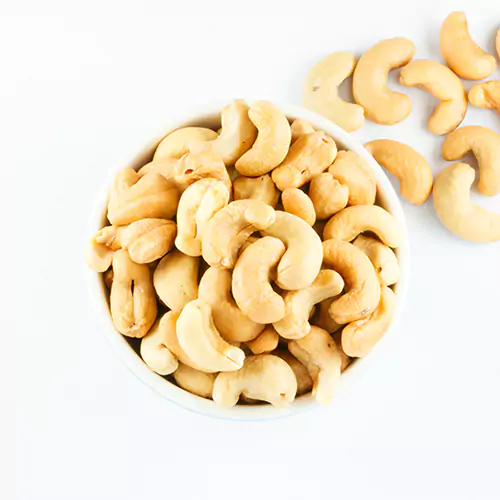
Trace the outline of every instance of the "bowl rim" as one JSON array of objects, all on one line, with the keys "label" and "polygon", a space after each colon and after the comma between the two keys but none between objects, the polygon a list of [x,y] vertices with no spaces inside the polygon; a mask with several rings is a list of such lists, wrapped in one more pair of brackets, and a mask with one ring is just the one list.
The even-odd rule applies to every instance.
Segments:
[{"label": "bowl rim", "polygon": [[[294,415],[318,407],[311,395],[300,396],[291,404],[284,408],[276,408],[270,405],[238,405],[232,408],[225,408],[218,406],[212,401],[187,392],[151,370],[129,344],[126,339],[115,329],[111,319],[104,285],[100,274],[85,266],[88,289],[101,326],[106,337],[115,352],[128,369],[140,380],[167,400],[195,413],[218,418],[245,421],[266,420]],[[398,325],[406,298],[408,287],[410,263],[408,230],[401,202],[386,174],[375,160],[357,139],[329,120],[313,112],[298,106],[274,101],[289,120],[300,119],[306,120],[315,128],[325,132],[347,149],[361,156],[367,163],[375,175],[377,182],[377,189],[383,193],[384,205],[400,224],[403,234],[402,244],[397,250],[401,273],[396,289],[396,310],[393,322],[381,342],[387,342]],[[124,162],[119,162],[108,172],[106,181],[101,187],[89,217],[87,239],[91,238],[101,227],[106,208],[109,190],[116,172],[127,166],[137,167],[139,163],[144,164],[145,160],[162,138],[175,129],[188,125],[210,121],[220,120],[220,112],[228,101],[220,101],[201,106],[172,118],[167,126],[161,127],[153,140],[142,146]],[[346,385],[353,385],[365,357],[356,361],[342,376],[340,390],[344,393]],[[378,356],[375,348],[368,358]],[[257,100],[247,99],[250,104]]]}]

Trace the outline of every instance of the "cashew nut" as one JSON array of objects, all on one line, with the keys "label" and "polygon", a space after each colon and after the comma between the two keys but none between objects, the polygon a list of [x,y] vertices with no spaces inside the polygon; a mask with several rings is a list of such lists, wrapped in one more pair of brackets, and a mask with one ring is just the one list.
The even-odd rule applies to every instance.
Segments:
[{"label": "cashew nut", "polygon": [[443,22],[440,33],[440,45],[442,54],[448,66],[459,76],[465,79],[472,80],[480,80],[488,77],[496,69],[496,62],[494,56],[490,55],[485,52],[474,42],[469,33],[467,20],[464,12],[452,12]]},{"label": "cashew nut", "polygon": [[164,158],[179,158],[190,151],[192,147],[203,142],[212,141],[218,137],[217,133],[210,129],[199,127],[185,127],[176,130],[167,135],[159,144],[155,152],[153,160],[155,162]]},{"label": "cashew nut", "polygon": [[284,210],[289,213],[295,215],[303,220],[311,226],[315,225],[316,219],[316,214],[314,205],[308,195],[298,188],[286,188],[282,194],[282,202]]},{"label": "cashew nut", "polygon": [[271,326],[267,326],[258,337],[251,341],[246,343],[252,353],[256,355],[274,351],[277,347],[279,342],[279,336],[275,329]]},{"label": "cashew nut", "polygon": [[112,285],[113,279],[113,269],[111,268],[106,271],[105,271],[103,275],[103,279],[104,283],[108,290],[110,290]]},{"label": "cashew nut", "polygon": [[85,259],[88,266],[93,270],[97,272],[105,272],[111,265],[114,252],[122,247],[118,241],[117,235],[118,231],[114,226],[107,226],[98,231],[87,243],[85,247]]},{"label": "cashew nut", "polygon": [[175,184],[175,169],[179,160],[178,158],[165,157],[150,162],[141,167],[136,173],[141,177],[142,177],[150,173],[157,173],[162,175],[168,180]]},{"label": "cashew nut", "polygon": [[387,87],[387,83],[389,71],[404,66],[410,62],[416,51],[415,45],[409,40],[405,38],[393,38],[381,41],[373,46],[361,56],[355,69],[353,77],[353,93],[355,101],[364,108],[366,118],[374,122],[385,125],[393,125],[402,121],[411,113],[412,103],[408,96],[398,92],[390,91]]},{"label": "cashew nut", "polygon": [[274,208],[278,202],[279,194],[269,174],[268,174],[254,178],[241,176],[233,181],[234,200],[249,199],[254,199],[259,200],[273,207]]},{"label": "cashew nut", "polygon": [[254,177],[260,176],[269,172],[282,162],[286,157],[291,141],[291,131],[289,122],[277,106],[267,101],[260,101],[252,105],[248,113],[249,118],[258,130],[258,135],[251,149],[244,154],[236,161],[235,166],[236,170],[241,174],[245,176]]},{"label": "cashew nut", "polygon": [[393,320],[396,308],[396,296],[390,288],[386,287],[382,287],[380,301],[378,306],[370,317],[349,323],[342,331],[342,349],[349,357],[363,357],[367,355],[380,340],[387,331]]},{"label": "cashew nut", "polygon": [[480,83],[473,86],[470,90],[468,95],[469,101],[473,106],[481,108],[495,109],[499,115],[500,113],[500,80],[494,80]]},{"label": "cashew nut", "polygon": [[470,196],[470,189],[474,181],[475,175],[474,169],[465,163],[457,163],[442,170],[436,178],[433,194],[435,210],[444,226],[457,236],[471,241],[482,242],[492,242],[500,240],[500,215],[487,210],[471,203]]},{"label": "cashew nut", "polygon": [[311,320],[311,324],[319,327],[325,330],[331,334],[339,330],[342,326],[334,321],[330,314],[330,308],[332,304],[336,299],[334,297],[330,297],[325,300],[320,302],[316,307],[315,314]]},{"label": "cashew nut", "polygon": [[478,187],[479,191],[483,194],[488,196],[492,196],[500,193],[500,135],[487,128],[479,126],[465,126],[458,129],[447,136],[442,146],[442,152],[443,158],[449,161],[458,160],[471,150],[477,159],[480,173]]},{"label": "cashew nut", "polygon": [[313,206],[317,220],[323,220],[329,218],[336,213],[346,207],[349,197],[349,190],[347,186],[343,185],[328,172],[324,172],[312,178],[309,188],[309,196]]},{"label": "cashew nut", "polygon": [[284,295],[285,309],[285,316],[280,320],[273,323],[274,328],[283,338],[292,339],[300,339],[307,335],[311,329],[309,321],[309,317],[314,305],[330,297],[334,297],[340,294],[344,286],[343,278],[336,272],[329,269],[325,269],[320,271],[318,275],[311,285],[303,289],[288,292]]},{"label": "cashew nut", "polygon": [[174,379],[179,386],[189,392],[198,396],[210,399],[212,396],[213,387],[216,376],[216,374],[203,372],[195,369],[187,365],[180,363],[177,369],[173,374]]},{"label": "cashew nut", "polygon": [[341,83],[351,76],[356,66],[356,56],[348,52],[336,52],[329,55],[316,64],[308,73],[303,89],[303,103],[305,107],[324,116],[349,132],[360,129],[364,123],[364,111],[362,106],[347,102],[340,98],[337,90]]},{"label": "cashew nut", "polygon": [[276,356],[268,354],[247,357],[241,369],[237,371],[228,373],[220,373],[216,378],[213,389],[213,398],[216,404],[226,407],[231,407],[236,405],[241,395],[254,400],[266,401],[277,407],[283,407],[294,401],[297,390],[297,382],[294,372],[287,362]]},{"label": "cashew nut", "polygon": [[217,267],[230,268],[234,267],[240,248],[249,236],[256,231],[262,230],[272,225],[275,220],[275,212],[273,208],[259,200],[239,200],[231,203],[214,215],[207,224],[202,241],[202,254],[204,259],[209,265]]},{"label": "cashew nut", "polygon": [[466,91],[460,79],[447,67],[433,60],[418,60],[410,62],[400,73],[400,84],[407,86],[415,86],[427,91],[442,102],[437,107],[435,111],[429,119],[428,124],[429,130],[435,134],[440,135],[446,134],[457,128],[464,119],[467,109],[468,104]]},{"label": "cashew nut", "polygon": [[342,331],[339,331],[332,335],[333,340],[335,341],[336,345],[340,352],[341,358],[341,372],[342,372],[351,364],[352,360],[344,351],[342,347]]},{"label": "cashew nut", "polygon": [[291,127],[291,143],[295,142],[301,135],[312,133],[316,130],[306,121],[301,119],[297,119],[292,122]]},{"label": "cashew nut", "polygon": [[368,317],[376,308],[380,299],[380,285],[375,270],[368,257],[357,247],[350,243],[333,239],[323,242],[324,256],[324,264],[332,268],[340,274],[346,285],[347,292],[333,302],[330,308],[330,314],[337,324],[344,324]]},{"label": "cashew nut", "polygon": [[160,327],[160,320],[158,320],[148,333],[142,338],[140,346],[140,354],[145,363],[155,372],[161,375],[168,375],[174,372],[179,366],[178,361],[174,354],[169,350],[165,342],[165,329]]},{"label": "cashew nut", "polygon": [[292,355],[307,367],[313,381],[312,395],[320,405],[327,405],[330,403],[338,388],[341,375],[341,354],[335,342],[329,334],[324,330],[318,327],[312,326],[309,334],[298,340],[293,341],[288,344],[288,348]]},{"label": "cashew nut", "polygon": [[303,288],[311,284],[318,274],[321,266],[323,252],[320,238],[311,226],[301,219],[291,214],[276,210],[276,221],[260,233],[264,236],[270,236],[281,239],[286,246],[286,250],[278,265],[276,282],[279,287],[285,290],[295,290]]},{"label": "cashew nut", "polygon": [[334,140],[322,132],[314,132],[314,133],[302,135],[292,145],[285,159],[271,174],[273,180],[277,187],[282,191],[288,188],[297,188],[302,186],[308,182],[316,175],[327,169],[332,163],[337,153],[337,148]]},{"label": "cashew nut", "polygon": [[400,244],[402,240],[402,233],[396,220],[391,214],[379,206],[375,205],[359,205],[346,208],[332,217],[325,227],[324,232],[324,240],[333,239],[341,240],[349,242],[353,240],[361,233],[367,231],[375,233],[383,243],[393,248],[397,248]]},{"label": "cashew nut", "polygon": [[200,259],[198,258],[186,255],[178,251],[174,251],[164,256],[159,263],[154,272],[153,279],[154,287],[158,296],[163,303],[173,311],[179,312],[191,301],[198,297],[198,274]]},{"label": "cashew nut", "polygon": [[380,164],[400,181],[400,187],[401,195],[414,205],[421,205],[426,202],[432,190],[433,178],[432,170],[422,155],[421,155],[408,145],[395,141],[387,139],[375,140],[365,144],[365,148],[375,159]]},{"label": "cashew nut", "polygon": [[313,385],[313,381],[306,366],[301,363],[300,361],[287,351],[275,351],[273,355],[277,356],[287,362],[292,369],[295,375],[297,382],[297,396],[307,393],[311,391]]},{"label": "cashew nut", "polygon": [[285,307],[284,302],[280,295],[273,290],[270,282],[272,270],[284,255],[286,248],[280,239],[269,237],[264,237],[252,244],[242,252],[234,268],[232,284],[232,292],[237,305],[249,318],[258,323],[265,324],[280,320],[285,315]]},{"label": "cashew nut", "polygon": [[122,335],[139,338],[144,337],[154,323],[157,315],[157,303],[149,269],[147,265],[134,263],[126,250],[117,250],[113,256],[113,281],[110,294],[110,309],[113,322],[116,328]]}]

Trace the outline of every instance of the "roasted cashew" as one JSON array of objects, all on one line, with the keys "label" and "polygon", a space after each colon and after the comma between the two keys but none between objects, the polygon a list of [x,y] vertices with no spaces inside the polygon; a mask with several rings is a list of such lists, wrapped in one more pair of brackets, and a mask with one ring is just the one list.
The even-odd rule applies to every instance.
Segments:
[{"label": "roasted cashew", "polygon": [[342,292],[344,285],[342,277],[336,272],[329,269],[325,269],[320,271],[313,283],[304,289],[287,292],[284,296],[285,308],[285,316],[280,320],[272,324],[281,337],[288,339],[300,339],[307,335],[311,329],[311,325],[309,321],[310,314],[315,304],[319,303],[328,298],[337,296]]},{"label": "roasted cashew", "polygon": [[353,77],[353,93],[355,101],[365,109],[365,117],[374,122],[385,125],[393,125],[402,121],[411,113],[412,103],[408,96],[398,92],[390,91],[387,87],[387,83],[389,71],[404,66],[410,62],[416,51],[414,44],[406,38],[394,38],[381,41],[373,46],[361,56],[355,69]]},{"label": "roasted cashew", "polygon": [[141,167],[136,173],[141,177],[142,177],[150,173],[157,173],[162,175],[168,180],[175,183],[175,169],[179,160],[178,158],[165,157],[150,162]]},{"label": "roasted cashew", "polygon": [[319,273],[323,252],[320,238],[311,226],[296,216],[280,211],[276,211],[276,220],[272,225],[261,231],[262,236],[270,236],[281,239],[286,246],[286,250],[278,265],[276,282],[279,287],[285,290],[298,290],[311,284]]},{"label": "roasted cashew", "polygon": [[207,224],[202,242],[202,254],[205,261],[212,266],[226,268],[234,267],[240,248],[249,236],[256,231],[262,230],[272,225],[275,220],[275,212],[273,208],[259,200],[239,200],[231,203],[214,215]]},{"label": "roasted cashew", "polygon": [[190,151],[192,147],[204,142],[216,140],[218,136],[216,132],[208,128],[196,127],[185,127],[176,130],[168,134],[159,144],[154,154],[153,162],[155,162],[164,158],[179,158]]},{"label": "roasted cashew", "polygon": [[284,161],[272,172],[271,177],[278,188],[282,191],[288,188],[297,188],[302,186],[308,182],[316,175],[327,169],[332,163],[337,153],[337,148],[334,140],[322,132],[314,132],[314,133],[302,135],[292,145]]},{"label": "roasted cashew", "polygon": [[315,130],[310,123],[304,120],[300,119],[295,119],[291,125],[291,143],[295,142],[302,135],[311,133],[315,132]]},{"label": "roasted cashew", "polygon": [[440,45],[442,54],[448,66],[459,76],[465,79],[472,80],[480,80],[488,77],[496,69],[496,62],[494,56],[490,55],[485,52],[474,42],[469,33],[467,20],[464,12],[452,12],[443,22],[440,33]]},{"label": "roasted cashew", "polygon": [[113,281],[110,294],[110,309],[113,322],[116,328],[122,335],[139,338],[144,337],[154,323],[157,315],[157,303],[148,265],[138,264],[131,260],[127,251],[118,249],[113,256]]},{"label": "roasted cashew", "polygon": [[349,189],[338,181],[328,172],[324,172],[312,178],[309,188],[309,197],[312,203],[317,219],[322,220],[327,219],[347,206],[349,195]]},{"label": "roasted cashew", "polygon": [[341,375],[341,365],[342,363],[340,351],[332,337],[323,329],[313,326],[309,334],[298,340],[293,341],[288,344],[288,348],[291,353],[295,357],[308,368],[309,373],[313,380],[312,394],[318,404],[324,405],[328,405],[337,391]]},{"label": "roasted cashew", "polygon": [[466,91],[460,79],[447,67],[433,60],[417,60],[411,62],[401,70],[399,82],[403,85],[408,86],[415,86],[427,91],[442,102],[437,107],[435,111],[429,119],[428,124],[429,130],[435,134],[440,135],[447,134],[458,127],[465,117],[468,104]]},{"label": "roasted cashew", "polygon": [[380,164],[400,181],[400,187],[401,195],[414,205],[421,205],[426,202],[432,190],[433,178],[432,171],[425,158],[408,145],[395,141],[387,139],[371,141],[364,146],[367,150],[375,159]]},{"label": "roasted cashew", "polygon": [[383,243],[393,248],[397,248],[401,244],[402,238],[402,233],[396,220],[392,215],[381,207],[376,205],[358,205],[346,208],[332,217],[325,227],[324,232],[324,240],[335,239],[349,242],[353,240],[361,233],[367,231],[375,233]]},{"label": "roasted cashew", "polygon": [[311,391],[313,385],[313,381],[306,366],[304,365],[288,351],[277,350],[272,354],[279,357],[288,363],[292,369],[295,375],[297,382],[297,396],[307,393]]},{"label": "roasted cashew", "polygon": [[305,107],[328,118],[348,132],[360,129],[364,123],[364,112],[363,107],[357,104],[347,102],[340,98],[337,90],[341,83],[353,74],[356,65],[356,56],[348,52],[336,52],[327,56],[315,65],[308,73],[303,89],[302,99]]},{"label": "roasted cashew", "polygon": [[174,379],[179,386],[189,392],[198,396],[210,399],[212,396],[213,387],[216,376],[216,373],[208,373],[197,370],[187,365],[180,363],[177,369],[173,374]]},{"label": "roasted cashew", "polygon": [[468,95],[469,101],[475,107],[491,109],[495,109],[498,114],[500,114],[500,80],[492,80],[486,82],[478,83],[471,88]]},{"label": "roasted cashew", "polygon": [[396,296],[390,288],[382,286],[381,293],[380,303],[370,317],[349,323],[343,330],[341,335],[343,351],[350,357],[363,357],[367,355],[380,340],[389,328],[393,320],[396,308]]},{"label": "roasted cashew", "polygon": [[247,357],[241,369],[237,371],[228,373],[220,373],[216,378],[213,389],[213,398],[216,404],[226,407],[231,407],[236,405],[241,395],[253,400],[266,401],[277,407],[283,407],[294,401],[297,390],[297,380],[291,367],[282,359],[276,356],[268,354]]},{"label": "roasted cashew", "polygon": [[117,237],[118,232],[116,227],[112,226],[106,226],[100,230],[86,243],[84,256],[87,264],[92,270],[102,273],[106,271],[111,265],[114,252],[122,247]]},{"label": "roasted cashew", "polygon": [[283,191],[281,200],[285,211],[294,215],[295,215],[303,220],[311,226],[315,225],[316,219],[316,214],[315,207],[308,195],[298,188],[288,188]]},{"label": "roasted cashew", "polygon": [[457,163],[442,170],[436,178],[433,194],[434,206],[437,214],[444,226],[457,236],[471,241],[482,242],[492,242],[500,240],[500,215],[487,210],[471,203],[470,196],[470,189],[474,181],[475,173],[474,169],[465,163]]},{"label": "roasted cashew", "polygon": [[278,346],[279,340],[279,336],[275,329],[271,326],[267,326],[258,337],[251,341],[246,343],[248,347],[252,352],[255,355],[271,352],[275,350]]},{"label": "roasted cashew", "polygon": [[285,306],[282,297],[273,290],[270,282],[271,278],[270,273],[285,253],[286,247],[280,239],[269,237],[264,237],[252,244],[242,252],[235,265],[232,281],[232,292],[237,305],[248,317],[257,323],[266,324],[280,320],[285,315]]},{"label": "roasted cashew", "polygon": [[234,200],[249,199],[254,199],[259,200],[273,207],[274,208],[278,202],[279,194],[269,174],[268,174],[254,178],[241,176],[233,181]]},{"label": "roasted cashew", "polygon": [[334,239],[323,242],[324,256],[324,265],[331,267],[341,275],[346,285],[347,292],[332,303],[329,313],[337,324],[344,324],[368,317],[376,308],[380,299],[380,285],[375,270],[368,257],[358,248],[350,243]]},{"label": "roasted cashew", "polygon": [[442,152],[443,158],[449,161],[454,161],[461,158],[471,150],[477,159],[480,173],[478,187],[479,191],[483,194],[488,196],[492,196],[500,193],[500,135],[487,128],[479,126],[465,126],[458,129],[447,136],[442,146]]},{"label": "roasted cashew", "polygon": [[330,314],[330,308],[332,304],[336,299],[333,297],[331,297],[317,304],[313,318],[310,321],[312,325],[319,327],[325,330],[331,334],[339,330],[342,326],[334,321]]},{"label": "roasted cashew", "polygon": [[174,372],[178,368],[179,364],[176,357],[168,348],[165,342],[165,329],[160,327],[160,320],[158,320],[148,333],[142,338],[140,346],[140,354],[145,363],[155,372],[161,375],[168,375]]},{"label": "roasted cashew", "polygon": [[252,177],[260,176],[269,172],[282,162],[287,155],[291,140],[291,135],[290,124],[279,108],[275,105],[267,101],[260,101],[252,105],[248,113],[249,118],[258,130],[258,135],[251,149],[244,154],[236,161],[235,166],[236,170],[242,175]]}]

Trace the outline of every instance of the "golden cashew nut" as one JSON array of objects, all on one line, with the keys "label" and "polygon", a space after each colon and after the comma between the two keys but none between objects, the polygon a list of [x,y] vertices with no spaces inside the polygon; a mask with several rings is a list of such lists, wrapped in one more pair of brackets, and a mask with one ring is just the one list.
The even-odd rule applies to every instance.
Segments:
[{"label": "golden cashew nut", "polygon": [[87,264],[92,270],[102,273],[106,271],[111,265],[114,252],[122,247],[119,241],[117,228],[113,226],[106,226],[100,230],[86,243],[84,256]]},{"label": "golden cashew nut", "polygon": [[398,92],[390,91],[387,87],[389,71],[404,66],[410,62],[416,51],[415,45],[409,40],[405,38],[394,38],[384,40],[376,44],[363,54],[359,60],[353,75],[353,93],[355,101],[364,108],[366,118],[376,123],[386,125],[394,125],[404,120],[411,113],[412,103],[408,96]]},{"label": "golden cashew nut", "polygon": [[271,352],[275,350],[278,346],[279,340],[279,336],[275,329],[271,326],[267,326],[258,337],[251,341],[246,343],[248,347],[254,355],[262,354]]},{"label": "golden cashew nut", "polygon": [[187,365],[180,363],[177,369],[173,374],[174,379],[179,386],[191,393],[204,398],[211,399],[216,374],[203,372],[195,369]]},{"label": "golden cashew nut", "polygon": [[324,172],[312,178],[309,188],[309,196],[316,214],[317,220],[325,220],[346,207],[349,199],[349,190],[347,186],[343,185],[328,172]]},{"label": "golden cashew nut", "polygon": [[210,129],[199,127],[185,127],[176,130],[168,134],[159,144],[154,155],[153,162],[161,160],[165,158],[179,158],[190,151],[192,147],[201,143],[215,140],[218,136],[216,132]]},{"label": "golden cashew nut", "polygon": [[310,392],[313,386],[313,381],[306,366],[301,363],[300,361],[287,351],[276,351],[272,354],[279,357],[288,363],[295,375],[297,382],[297,396]]},{"label": "golden cashew nut", "polygon": [[274,208],[278,202],[279,194],[269,174],[267,174],[262,176],[253,178],[241,176],[233,181],[234,200],[251,199],[259,200]]},{"label": "golden cashew nut", "polygon": [[314,205],[308,195],[298,188],[286,188],[282,194],[282,202],[284,210],[289,213],[295,215],[303,220],[311,226],[315,225],[316,219],[316,214]]},{"label": "golden cashew nut", "polygon": [[178,368],[179,364],[177,359],[173,353],[168,348],[165,342],[165,329],[160,328],[160,320],[158,320],[148,333],[142,338],[140,346],[140,354],[145,363],[155,372],[161,375],[168,375],[174,372]]},{"label": "golden cashew nut", "polygon": [[304,120],[300,119],[295,119],[291,125],[291,143],[294,143],[300,136],[311,133],[315,132],[315,130],[310,123]]},{"label": "golden cashew nut", "polygon": [[480,83],[473,86],[470,90],[468,95],[469,101],[475,107],[491,109],[495,109],[498,114],[500,114],[500,80],[494,80]]},{"label": "golden cashew nut", "polygon": [[353,74],[356,64],[356,56],[348,52],[336,52],[327,56],[315,65],[308,73],[303,89],[303,103],[305,107],[328,118],[348,132],[360,129],[364,123],[364,111],[362,106],[344,101],[338,94],[338,86]]},{"label": "golden cashew nut", "polygon": [[312,325],[319,327],[325,330],[331,334],[339,330],[343,325],[336,323],[330,314],[330,309],[332,304],[336,299],[335,297],[331,297],[317,304],[313,318],[310,321]]},{"label": "golden cashew nut", "polygon": [[142,166],[137,172],[140,177],[144,177],[146,175],[150,173],[157,173],[162,175],[168,180],[175,184],[175,169],[179,160],[178,158],[163,157],[157,160],[154,160]]}]

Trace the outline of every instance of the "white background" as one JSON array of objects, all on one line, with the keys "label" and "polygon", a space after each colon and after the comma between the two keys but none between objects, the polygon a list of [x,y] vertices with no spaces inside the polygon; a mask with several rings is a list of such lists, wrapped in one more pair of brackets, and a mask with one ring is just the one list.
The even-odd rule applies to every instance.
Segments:
[{"label": "white background", "polygon": [[[326,54],[340,49],[361,52],[384,37],[407,36],[418,45],[417,57],[441,59],[438,43],[439,24],[451,10],[466,9],[474,39],[492,53],[494,32],[500,27],[500,5],[497,0],[398,2],[394,1],[256,2],[186,2],[180,7],[168,2],[1,2],[0,35],[0,173],[2,333],[8,342],[2,350],[2,435],[0,454],[4,460],[0,498],[27,500],[119,500],[161,498],[204,499],[414,499],[500,499],[500,243],[479,246],[451,236],[436,219],[431,200],[423,207],[404,206],[411,232],[412,280],[401,327],[369,357],[356,387],[329,407],[284,420],[261,423],[236,423],[201,417],[173,406],[144,386],[117,359],[98,328],[85,286],[82,249],[92,202],[108,170],[149,139],[172,114],[211,100],[253,96],[300,104],[302,82],[309,67]],[[355,134],[361,141],[388,136],[406,142],[425,155],[436,174],[446,163],[439,157],[442,139],[427,132],[425,123],[436,101],[420,90],[404,89],[413,99],[414,111],[406,121],[395,127],[369,125]],[[500,118],[491,111],[470,109],[465,123],[487,125],[500,132]],[[500,211],[500,200],[476,196],[482,205]],[[181,7],[186,17],[174,17]]]}]

